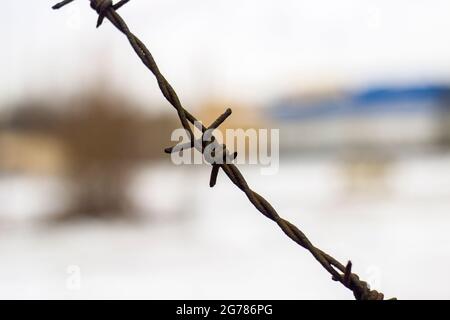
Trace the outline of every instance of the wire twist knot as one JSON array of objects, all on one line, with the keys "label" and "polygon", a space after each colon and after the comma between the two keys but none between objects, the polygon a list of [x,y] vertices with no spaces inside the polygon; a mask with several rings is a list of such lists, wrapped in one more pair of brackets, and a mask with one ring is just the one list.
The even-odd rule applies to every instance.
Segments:
[{"label": "wire twist knot", "polygon": [[224,144],[219,144],[212,132],[219,127],[232,113],[232,109],[227,109],[224,113],[217,118],[209,127],[205,127],[199,122],[194,122],[194,126],[202,132],[201,139],[192,140],[188,143],[180,144],[165,149],[165,152],[169,154],[174,153],[181,153],[185,150],[193,148],[196,149],[203,154],[205,161],[211,165],[212,169],[210,177],[210,187],[215,187],[220,167],[224,164],[230,164],[237,158],[238,154],[237,152],[231,153]]},{"label": "wire twist knot", "polygon": [[363,281],[359,281],[359,277],[356,275],[354,275],[355,277],[359,282],[358,281],[358,286],[353,286],[355,287],[351,288],[353,292],[356,299],[359,300],[384,300],[384,294],[375,290],[371,290],[370,287],[367,282]]},{"label": "wire twist knot", "polygon": [[[112,0],[90,0],[90,5],[92,9],[93,9],[97,12],[99,16],[97,22],[97,28],[101,26],[110,9],[114,10],[115,11],[117,10],[130,1],[131,0],[122,0],[115,4],[114,5]],[[75,1],[76,0],[63,0],[52,7],[54,10],[59,9]]]}]

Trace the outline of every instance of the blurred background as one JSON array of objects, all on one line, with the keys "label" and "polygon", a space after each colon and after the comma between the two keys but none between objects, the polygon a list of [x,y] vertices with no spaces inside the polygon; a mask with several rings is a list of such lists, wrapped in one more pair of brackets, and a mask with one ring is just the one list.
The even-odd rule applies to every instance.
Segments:
[{"label": "blurred background", "polygon": [[[241,167],[251,185],[274,205],[280,214],[304,230],[314,243],[344,262],[351,259],[359,275],[387,295],[407,299],[450,299],[450,232],[450,44],[448,40],[450,3],[445,0],[340,0],[245,0],[134,1],[119,10],[134,32],[145,42],[186,107],[207,124],[230,106],[234,111],[225,128],[280,128],[280,169],[277,175],[262,176],[258,166]],[[171,144],[170,133],[179,126],[175,113],[162,96],[152,75],[141,64],[124,37],[107,22],[96,31],[96,15],[85,1],[77,1],[59,12],[50,10],[55,1],[44,0],[24,2],[5,0],[0,11],[2,48],[0,56],[0,298],[89,299],[106,298],[197,299],[350,299],[352,294],[332,280],[308,253],[289,240],[275,225],[260,215],[242,194],[221,173],[215,190],[208,187],[209,170],[208,166],[174,166],[162,150]]]}]

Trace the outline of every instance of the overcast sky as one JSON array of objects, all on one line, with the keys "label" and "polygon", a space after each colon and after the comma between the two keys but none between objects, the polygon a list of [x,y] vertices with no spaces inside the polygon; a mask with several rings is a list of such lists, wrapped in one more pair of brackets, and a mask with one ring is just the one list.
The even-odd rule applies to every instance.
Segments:
[{"label": "overcast sky", "polygon": [[[336,85],[345,87],[389,80],[428,81],[450,79],[450,0],[189,0],[133,0],[120,11],[132,30],[147,44],[163,71],[179,93],[182,100],[193,107],[201,100],[211,97],[225,97],[255,103],[262,103],[275,97],[316,86]],[[56,13],[49,8],[57,1],[41,0],[24,1],[3,0],[0,12],[2,48],[0,52],[0,107],[9,101],[27,97],[64,94],[95,83],[101,74],[109,81],[112,89],[131,95],[140,101],[150,103],[163,101],[153,78],[140,63],[125,39],[107,21],[99,30],[95,29],[96,15],[90,8],[87,0],[79,0]]]}]

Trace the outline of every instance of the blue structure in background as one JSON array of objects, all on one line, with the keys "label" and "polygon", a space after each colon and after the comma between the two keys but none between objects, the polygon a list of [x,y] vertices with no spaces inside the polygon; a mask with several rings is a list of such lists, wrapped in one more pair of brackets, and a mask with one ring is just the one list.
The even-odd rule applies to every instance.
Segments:
[{"label": "blue structure in background", "polygon": [[283,100],[273,105],[269,108],[269,116],[275,120],[288,121],[296,121],[323,120],[329,118],[334,118],[360,116],[379,116],[383,114],[402,115],[422,113],[429,114],[450,113],[450,86],[442,85],[427,85],[429,86],[397,87],[378,87],[365,90],[336,97],[321,97],[312,101],[304,100],[300,98]]}]

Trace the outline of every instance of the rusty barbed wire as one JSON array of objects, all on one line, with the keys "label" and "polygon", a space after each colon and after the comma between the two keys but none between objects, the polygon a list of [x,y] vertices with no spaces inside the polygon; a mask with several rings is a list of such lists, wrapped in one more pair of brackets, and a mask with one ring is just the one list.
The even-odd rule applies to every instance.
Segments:
[{"label": "rusty barbed wire", "polygon": [[[259,212],[276,223],[286,235],[302,247],[309,251],[313,256],[331,276],[333,280],[339,282],[352,291],[356,300],[384,300],[383,293],[371,289],[365,281],[360,280],[359,276],[352,272],[352,265],[350,261],[345,265],[315,246],[299,228],[281,217],[268,201],[250,188],[247,182],[237,167],[231,163],[236,157],[236,153],[231,155],[223,144],[224,163],[217,163],[211,160],[212,169],[210,181],[210,187],[215,186],[220,169],[222,169],[232,182],[243,192]],[[173,88],[160,71],[152,55],[142,41],[132,33],[123,19],[116,11],[131,0],[122,0],[114,4],[112,0],[89,0],[91,8],[95,10],[98,14],[97,27],[101,26],[106,17],[118,30],[126,36],[132,47],[145,66],[154,74],[163,95],[176,110],[182,125],[189,135],[190,143],[186,145],[167,148],[166,153],[178,152],[188,148],[194,148],[203,153],[207,145],[214,141],[213,137],[209,143],[202,141],[198,143],[189,124],[198,125],[200,130],[204,135],[220,126],[231,114],[230,108],[222,115],[208,128],[202,124],[188,111],[182,105],[178,96]],[[75,0],[65,0],[53,6],[53,9],[59,9]]]}]

